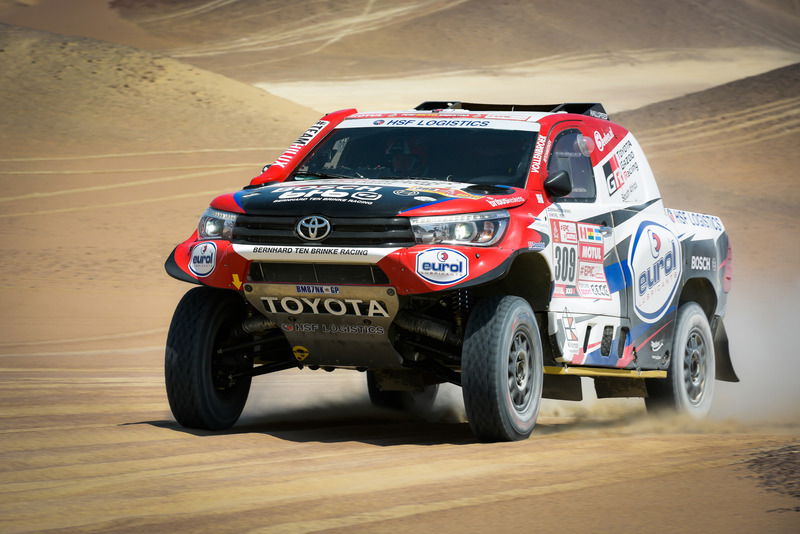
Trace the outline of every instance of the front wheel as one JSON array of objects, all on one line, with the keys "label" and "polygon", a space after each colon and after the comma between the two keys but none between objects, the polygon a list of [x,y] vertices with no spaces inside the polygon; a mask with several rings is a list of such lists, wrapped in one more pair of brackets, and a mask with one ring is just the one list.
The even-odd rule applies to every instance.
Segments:
[{"label": "front wheel", "polygon": [[531,434],[537,419],[542,392],[543,378],[543,351],[536,319],[528,302],[517,296],[490,297],[478,303],[468,320],[462,354],[462,383],[464,403],[471,428],[474,434],[483,441],[508,441],[525,439]]},{"label": "front wheel", "polygon": [[712,333],[706,315],[697,303],[691,302],[682,305],[678,310],[670,363],[667,379],[647,379],[647,396],[645,400],[648,411],[671,411],[688,415],[694,418],[703,418],[709,413],[713,399],[715,375],[715,356]]},{"label": "front wheel", "polygon": [[178,423],[186,427],[213,430],[221,430],[229,428],[237,421],[245,405],[250,388],[252,361],[245,355],[230,348],[238,342],[233,336],[244,319],[246,311],[243,302],[237,294],[231,291],[199,286],[187,292],[176,308],[167,338],[165,362],[165,378],[167,394],[171,410]]}]

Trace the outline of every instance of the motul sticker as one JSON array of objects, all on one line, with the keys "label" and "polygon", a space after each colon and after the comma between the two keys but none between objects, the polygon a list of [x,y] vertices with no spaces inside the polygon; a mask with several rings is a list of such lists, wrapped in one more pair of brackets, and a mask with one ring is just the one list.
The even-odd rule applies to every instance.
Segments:
[{"label": "motul sticker", "polygon": [[203,242],[194,246],[191,253],[188,267],[193,274],[199,277],[205,277],[209,275],[214,271],[216,263],[216,253],[217,251],[216,244],[212,242]]},{"label": "motul sticker", "polygon": [[448,285],[462,280],[468,276],[469,272],[469,262],[467,257],[459,251],[445,248],[432,248],[418,254],[416,264],[416,272],[423,279],[431,283],[439,285]]}]

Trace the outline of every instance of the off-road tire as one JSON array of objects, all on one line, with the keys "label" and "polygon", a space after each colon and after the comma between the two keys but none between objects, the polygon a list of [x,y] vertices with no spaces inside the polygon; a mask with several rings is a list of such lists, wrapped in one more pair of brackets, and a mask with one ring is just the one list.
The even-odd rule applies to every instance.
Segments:
[{"label": "off-road tire", "polygon": [[[227,373],[229,368],[222,368],[216,350],[229,339],[232,333],[245,317],[245,307],[240,297],[232,291],[199,286],[187,292],[179,303],[174,313],[167,338],[165,361],[165,378],[167,394],[171,410],[178,423],[185,427],[212,430],[222,430],[232,427],[240,416],[246,402],[251,382],[251,376],[238,377],[231,383],[220,385],[220,373]],[[247,362],[243,361],[239,370],[246,370]]]},{"label": "off-road tire", "polygon": [[708,414],[713,400],[715,377],[715,358],[713,338],[707,317],[700,306],[693,302],[687,302],[679,308],[677,315],[667,379],[646,379],[648,397],[644,401],[649,412],[668,411],[688,415],[694,418],[703,418]]},{"label": "off-road tire", "polygon": [[439,384],[427,385],[423,391],[385,391],[380,389],[373,371],[367,371],[367,387],[370,400],[373,405],[385,409],[411,411],[429,411],[432,407],[438,393]]},{"label": "off-road tire", "polygon": [[543,379],[543,353],[539,329],[532,309],[526,300],[516,296],[489,297],[479,302],[471,314],[467,323],[462,355],[462,372],[461,377],[464,402],[469,423],[474,434],[482,441],[509,441],[525,439],[530,436],[537,418],[541,399]]}]

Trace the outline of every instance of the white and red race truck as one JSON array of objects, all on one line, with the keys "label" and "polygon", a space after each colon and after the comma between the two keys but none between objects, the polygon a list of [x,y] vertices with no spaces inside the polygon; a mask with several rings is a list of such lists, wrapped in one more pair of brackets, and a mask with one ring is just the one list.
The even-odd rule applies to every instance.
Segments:
[{"label": "white and red race truck", "polygon": [[665,208],[647,159],[631,132],[610,121],[599,103],[515,106],[427,101],[411,111],[362,113],[350,108],[323,116],[243,190],[214,198],[191,237],[176,247],[165,264],[169,275],[198,285],[178,303],[167,339],[166,384],[171,410],[180,425],[219,430],[235,424],[246,401],[252,376],[294,368],[364,370],[370,398],[377,405],[399,407],[430,404],[441,382],[460,384],[471,429],[481,440],[514,440],[529,437],[536,421],[541,397],[581,400],[580,377],[592,377],[598,397],[644,397],[648,408],[665,407],[703,417],[711,406],[715,380],[737,381],[722,320],[732,279],[731,246],[719,217]]}]

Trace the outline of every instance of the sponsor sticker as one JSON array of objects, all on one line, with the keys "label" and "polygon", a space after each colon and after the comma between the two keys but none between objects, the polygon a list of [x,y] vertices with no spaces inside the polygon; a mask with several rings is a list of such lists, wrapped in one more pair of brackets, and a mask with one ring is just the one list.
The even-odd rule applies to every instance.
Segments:
[{"label": "sponsor sticker", "polygon": [[582,298],[610,300],[611,296],[603,268],[604,256],[604,241],[598,225],[553,219],[551,223],[554,242],[553,252],[554,280],[554,297],[569,298]]},{"label": "sponsor sticker", "polygon": [[675,296],[681,277],[681,247],[677,238],[668,228],[651,221],[643,221],[633,236],[628,262],[633,274],[634,311],[641,320],[647,323],[657,322],[666,314]]},{"label": "sponsor sticker", "polygon": [[713,271],[712,258],[704,256],[691,256],[691,270]]},{"label": "sponsor sticker", "polygon": [[297,323],[284,323],[280,325],[282,330],[289,333],[317,334],[328,335],[381,335],[385,334],[385,328],[382,326],[359,324],[340,324],[318,323],[299,322]]},{"label": "sponsor sticker", "polygon": [[217,248],[215,242],[203,242],[194,246],[191,253],[188,267],[191,273],[199,277],[205,277],[209,275],[214,271],[216,264],[216,258]]},{"label": "sponsor sticker", "polygon": [[449,285],[464,279],[469,275],[469,262],[467,257],[459,251],[445,248],[433,248],[423,251],[417,255],[416,266],[416,272],[420,277],[428,282],[439,285]]},{"label": "sponsor sticker", "polygon": [[599,131],[594,131],[594,138],[595,144],[600,151],[604,151],[605,146],[609,143],[614,140],[614,135],[612,129],[609,127],[607,131],[603,132]]},{"label": "sponsor sticker", "polygon": [[517,196],[516,197],[504,198],[490,199],[488,198],[486,199],[490,206],[495,207],[502,206],[515,203],[522,202],[525,200],[523,197]]},{"label": "sponsor sticker", "polygon": [[632,194],[638,187],[638,183],[634,180],[639,174],[640,170],[632,140],[628,139],[622,141],[611,157],[602,167],[609,196],[614,196],[617,192],[621,192],[621,197],[623,201],[627,201]]},{"label": "sponsor sticker", "polygon": [[579,247],[579,257],[582,261],[597,262],[602,264],[604,256],[603,244],[585,243],[581,243]]},{"label": "sponsor sticker", "polygon": [[577,334],[576,323],[574,316],[565,308],[560,319],[561,325],[564,331],[564,339],[565,345],[568,350],[564,351],[565,355],[569,353],[573,355],[578,352],[580,347],[579,338]]},{"label": "sponsor sticker", "polygon": [[306,347],[299,345],[295,345],[297,346],[292,347],[292,351],[295,358],[299,361],[304,361],[310,355],[310,351]]},{"label": "sponsor sticker", "polygon": [[295,156],[317,136],[329,123],[329,121],[320,120],[310,127],[291,145],[277,158],[273,164],[279,167],[284,168],[291,163]]},{"label": "sponsor sticker", "polygon": [[536,121],[520,120],[515,120],[511,117],[463,115],[450,114],[446,117],[433,115],[409,114],[405,116],[387,116],[379,117],[362,114],[355,117],[351,117],[339,124],[336,129],[372,127],[387,128],[403,127],[408,128],[464,128],[509,130],[538,131],[539,125]]},{"label": "sponsor sticker", "polygon": [[269,296],[260,298],[267,313],[283,313],[293,315],[307,314],[312,315],[327,315],[342,316],[346,315],[370,317],[388,317],[389,314],[385,303],[377,300],[373,300],[309,297],[286,297]]},{"label": "sponsor sticker", "polygon": [[591,224],[583,223],[578,223],[579,240],[583,242],[602,243],[603,237],[599,230],[600,226]]},{"label": "sponsor sticker", "polygon": [[706,228],[718,231],[724,231],[724,226],[720,218],[715,216],[667,208],[666,211],[668,216],[675,222],[700,228]]},{"label": "sponsor sticker", "polygon": [[372,205],[377,200],[381,198],[380,187],[357,185],[303,185],[301,186],[289,186],[272,188],[268,191],[279,195],[272,203],[317,201],[338,202]]},{"label": "sponsor sticker", "polygon": [[530,171],[532,173],[536,173],[540,170],[544,152],[546,140],[546,136],[539,135],[536,142],[531,166]]},{"label": "sponsor sticker", "polygon": [[577,244],[578,240],[578,236],[575,222],[557,219],[551,219],[551,227],[553,235],[553,241],[558,243],[573,244]]}]

